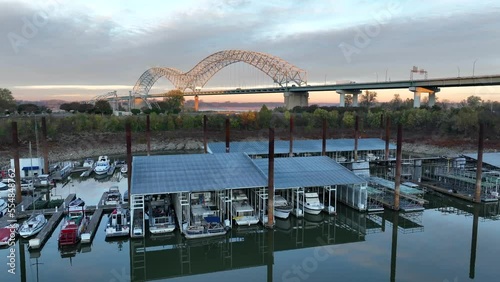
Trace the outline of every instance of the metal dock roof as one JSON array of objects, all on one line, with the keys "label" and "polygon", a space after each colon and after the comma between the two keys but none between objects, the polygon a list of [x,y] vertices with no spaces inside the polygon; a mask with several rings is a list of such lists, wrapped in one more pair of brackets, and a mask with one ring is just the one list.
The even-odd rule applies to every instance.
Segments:
[{"label": "metal dock roof", "polygon": [[[268,141],[246,141],[242,142],[230,142],[230,152],[243,152],[251,155],[266,154],[268,153]],[[293,153],[322,153],[322,142],[321,138],[316,140],[293,140]],[[326,152],[337,152],[354,151],[354,139],[326,139]],[[385,141],[378,138],[360,138],[358,141],[358,151],[377,150],[385,150]],[[285,154],[289,152],[289,140],[275,140],[275,154]],[[210,153],[226,153],[225,142],[212,142],[208,144],[208,149]],[[389,144],[389,149],[396,149],[395,144]]]},{"label": "metal dock roof", "polygon": [[171,155],[145,156],[134,156],[132,164],[131,194],[155,194],[179,192],[200,191],[210,191],[226,189],[265,187],[267,186],[267,179],[246,154],[240,153],[231,153],[229,154],[193,154]]},{"label": "metal dock roof", "polygon": [[[492,153],[483,153],[483,163],[500,168],[500,152],[494,152]],[[464,154],[464,156],[473,159],[477,161],[477,153],[474,153],[470,154]]]},{"label": "metal dock roof", "polygon": [[[343,166],[339,164],[330,158],[323,156],[318,156],[314,157],[304,157],[282,158],[276,158],[274,161],[275,166],[274,171],[275,189],[283,189],[299,187],[309,187],[333,185],[351,184],[366,183],[366,180],[359,177]],[[268,159],[253,159],[253,161],[262,171],[267,177],[268,173]]]}]

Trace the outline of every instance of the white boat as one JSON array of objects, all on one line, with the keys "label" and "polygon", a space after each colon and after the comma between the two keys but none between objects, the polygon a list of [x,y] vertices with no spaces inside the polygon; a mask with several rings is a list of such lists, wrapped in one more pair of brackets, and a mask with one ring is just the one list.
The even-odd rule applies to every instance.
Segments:
[{"label": "white boat", "polygon": [[23,238],[27,238],[31,236],[35,235],[41,231],[43,227],[47,224],[47,221],[43,214],[33,214],[30,218],[23,223],[19,229],[19,233]]},{"label": "white boat", "polygon": [[84,168],[93,168],[94,166],[94,160],[92,158],[88,158],[84,160],[83,165]]},{"label": "white boat", "polygon": [[128,210],[121,208],[116,208],[109,216],[108,222],[105,230],[106,234],[106,237],[111,237],[128,236],[130,231],[129,222],[129,214]]},{"label": "white boat", "polygon": [[319,200],[319,198],[318,193],[314,192],[310,192],[308,193],[304,193],[304,200],[299,200],[299,202],[300,206],[304,208],[304,212],[307,213],[315,215],[319,214],[324,208],[324,206]]},{"label": "white boat", "polygon": [[292,207],[285,198],[280,195],[274,195],[274,216],[278,218],[284,219],[288,218],[293,208]]},{"label": "white boat", "polygon": [[98,160],[96,163],[94,168],[94,172],[98,175],[107,174],[108,171],[110,167],[110,162],[107,156],[99,156]]},{"label": "white boat", "polygon": [[163,200],[165,201],[157,201],[151,203],[149,215],[150,215],[149,223],[150,225],[149,229],[152,234],[159,234],[168,233],[174,231],[176,227],[175,220],[175,215],[173,207],[170,205],[169,201]]},{"label": "white boat", "polygon": [[128,172],[128,168],[127,164],[125,164],[121,166],[120,171],[122,174],[126,174]]},{"label": "white boat", "polygon": [[6,201],[2,199],[0,199],[0,217],[4,216],[5,215],[7,211],[8,205]]},{"label": "white boat", "polygon": [[183,231],[184,236],[188,239],[211,237],[216,236],[225,235],[227,231],[221,223],[218,214],[219,211],[217,207],[208,202],[204,204],[199,204],[191,205],[191,218],[190,225],[186,225]]},{"label": "white boat", "polygon": [[44,187],[49,186],[50,183],[49,176],[48,174],[44,174],[40,175],[35,179],[34,184],[35,187]]},{"label": "white boat", "polygon": [[233,219],[237,225],[244,226],[248,226],[253,224],[257,224],[259,222],[259,218],[255,213],[255,211],[251,205],[250,207],[248,200],[248,196],[241,190],[232,190],[232,205]]},{"label": "white boat", "polygon": [[249,205],[247,201],[237,201],[232,203],[233,213],[233,219],[237,225],[242,226],[248,226],[259,223],[259,219],[255,214],[255,212],[252,206]]},{"label": "white boat", "polygon": [[117,205],[121,204],[121,199],[122,199],[120,191],[118,186],[111,186],[108,191],[107,194],[106,198],[104,202],[105,205]]}]

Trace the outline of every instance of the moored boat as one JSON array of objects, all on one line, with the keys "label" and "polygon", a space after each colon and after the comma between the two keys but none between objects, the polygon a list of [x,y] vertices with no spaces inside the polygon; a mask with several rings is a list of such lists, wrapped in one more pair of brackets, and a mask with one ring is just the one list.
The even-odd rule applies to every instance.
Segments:
[{"label": "moored boat", "polygon": [[73,245],[77,243],[81,240],[81,234],[84,232],[89,221],[85,214],[85,206],[68,206],[68,213],[65,218],[60,232],[58,241],[60,246],[69,245]]},{"label": "moored boat", "polygon": [[83,165],[84,168],[92,168],[94,167],[94,163],[95,163],[93,159],[92,158],[88,158],[84,160]]},{"label": "moored boat", "polygon": [[149,214],[150,215],[149,220],[149,225],[150,223],[149,229],[152,234],[159,234],[168,233],[174,231],[176,227],[175,220],[175,215],[174,210],[169,201],[166,199],[162,201],[155,201],[151,202]]},{"label": "moored boat", "polygon": [[6,213],[8,206],[7,202],[5,200],[1,199],[0,200],[0,217],[1,217],[6,214]]},{"label": "moored boat", "polygon": [[98,160],[95,165],[94,172],[98,175],[107,174],[110,167],[110,162],[108,158],[108,156],[99,156]]},{"label": "moored boat", "polygon": [[304,212],[309,214],[316,215],[320,213],[324,208],[324,206],[319,200],[319,198],[318,193],[314,192],[310,192],[308,193],[304,193],[304,198],[299,201],[300,205],[300,206],[304,208]]},{"label": "moored boat", "polygon": [[0,228],[0,246],[2,246],[11,245],[16,239],[18,233],[17,228],[18,230],[19,225],[16,223],[8,225],[2,228]]},{"label": "moored boat", "polygon": [[125,164],[121,166],[120,171],[122,174],[126,174],[128,172],[128,168],[127,164]]},{"label": "moored boat", "polygon": [[222,224],[218,215],[218,211],[217,207],[209,202],[204,202],[206,203],[202,205],[198,204],[191,205],[191,218],[190,225],[186,226],[183,232],[184,236],[188,239],[192,239],[209,237],[216,236],[225,235],[227,231]]},{"label": "moored boat", "polygon": [[129,236],[130,229],[129,222],[130,218],[129,211],[120,207],[115,209],[109,216],[108,222],[105,230],[106,234],[106,237],[112,237]]},{"label": "moored boat", "polygon": [[293,208],[292,207],[285,198],[280,195],[274,195],[274,215],[276,218],[287,219],[289,216]]},{"label": "moored boat", "polygon": [[111,186],[108,191],[107,194],[104,204],[107,205],[117,205],[121,204],[122,200],[122,197],[120,192],[118,186]]},{"label": "moored boat", "polygon": [[30,218],[23,223],[19,229],[19,233],[21,237],[26,238],[33,236],[40,232],[47,223],[47,221],[43,214],[33,214]]},{"label": "moored boat", "polygon": [[255,212],[252,206],[249,205],[247,201],[236,201],[238,202],[233,202],[232,206],[233,208],[233,219],[237,225],[242,226],[247,226],[251,225],[256,224],[259,222],[259,218],[255,215]]}]

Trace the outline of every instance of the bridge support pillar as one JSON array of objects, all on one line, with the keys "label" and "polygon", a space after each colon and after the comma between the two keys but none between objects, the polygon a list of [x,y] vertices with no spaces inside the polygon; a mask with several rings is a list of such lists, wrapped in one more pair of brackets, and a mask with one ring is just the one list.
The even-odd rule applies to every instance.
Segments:
[{"label": "bridge support pillar", "polygon": [[195,95],[194,98],[194,111],[197,112],[199,108],[199,99],[198,95]]},{"label": "bridge support pillar", "polygon": [[345,96],[346,94],[350,94],[353,95],[352,104],[353,107],[357,107],[358,105],[358,94],[362,93],[362,91],[360,90],[339,90],[335,91],[340,95],[340,107],[345,107]]},{"label": "bridge support pillar", "polygon": [[285,107],[289,110],[290,110],[297,106],[303,107],[307,107],[308,106],[308,102],[309,94],[307,91],[299,92],[291,92],[289,91],[284,93],[284,101]]},{"label": "bridge support pillar", "polygon": [[429,107],[431,107],[435,105],[435,93],[440,91],[441,90],[437,87],[410,87],[409,90],[413,92],[414,92],[414,108],[419,108],[421,104],[420,102],[421,94],[422,93],[429,93],[429,98],[428,103]]}]

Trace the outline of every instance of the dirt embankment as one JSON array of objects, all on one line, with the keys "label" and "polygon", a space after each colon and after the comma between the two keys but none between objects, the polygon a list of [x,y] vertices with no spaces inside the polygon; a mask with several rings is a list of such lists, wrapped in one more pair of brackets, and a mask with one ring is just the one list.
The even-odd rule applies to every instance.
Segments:
[{"label": "dirt embankment", "polygon": [[[95,157],[101,155],[126,155],[126,144],[125,133],[85,133],[76,135],[63,134],[56,140],[49,140],[49,161],[82,160],[88,157]],[[438,137],[409,132],[404,136],[403,151],[418,155],[441,156],[455,157],[461,154],[475,152],[477,151],[477,140],[471,139]],[[151,132],[151,152],[164,152],[203,151],[203,134],[201,130],[193,130],[191,131],[159,132]],[[233,141],[268,140],[268,130],[232,130],[230,134]],[[147,151],[146,133],[132,133],[132,151],[135,153]],[[308,131],[302,128],[297,128],[294,133],[294,139],[321,139],[321,130]],[[13,155],[12,147],[4,146],[0,151],[0,168],[8,166]],[[327,138],[353,138],[352,130],[337,130],[328,134]],[[221,131],[209,131],[207,135],[208,142],[217,142],[225,140],[225,133]],[[275,129],[275,139],[288,140],[290,132],[286,129]],[[485,151],[493,151],[500,148],[500,142],[496,141],[485,140]],[[29,158],[28,141],[21,139],[21,157]],[[361,138],[374,137],[383,137],[379,131],[360,133]],[[32,142],[32,154],[36,156],[36,145]],[[391,137],[391,142],[396,143],[396,137],[393,133]],[[39,146],[39,155],[42,156],[42,146],[40,142]]]}]

